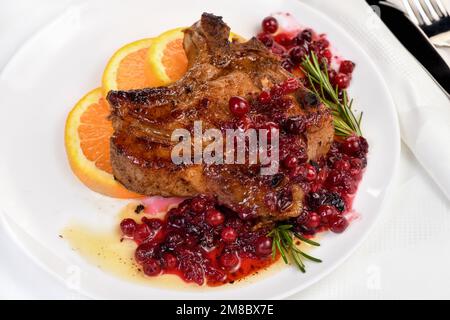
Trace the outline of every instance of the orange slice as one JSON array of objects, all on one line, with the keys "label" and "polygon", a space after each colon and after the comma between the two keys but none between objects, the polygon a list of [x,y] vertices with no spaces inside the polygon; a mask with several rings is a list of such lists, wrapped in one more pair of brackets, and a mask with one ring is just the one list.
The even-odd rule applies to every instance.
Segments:
[{"label": "orange slice", "polygon": [[149,49],[153,41],[152,39],[142,39],[126,45],[119,49],[110,59],[104,71],[102,79],[102,85],[104,96],[111,90],[124,90],[139,89],[156,86],[157,80],[153,77],[151,73],[145,72],[146,57]]},{"label": "orange slice", "polygon": [[73,108],[67,117],[65,131],[65,143],[68,159],[71,167],[75,175],[88,187],[92,190],[107,196],[118,198],[136,198],[141,196],[128,190],[115,180],[112,174],[112,169],[110,161],[110,138],[113,132],[112,124],[108,119],[110,112],[108,104],[103,97],[101,88],[97,88],[84,96]]},{"label": "orange slice", "polygon": [[[146,71],[148,75],[152,75],[156,81],[156,86],[161,86],[170,84],[180,79],[184,75],[187,70],[188,62],[186,54],[183,47],[184,32],[182,31],[187,28],[182,27],[167,31],[155,38],[148,51],[146,61]],[[232,33],[230,35],[230,41],[235,40],[241,42],[245,41],[243,38],[236,34]]]}]

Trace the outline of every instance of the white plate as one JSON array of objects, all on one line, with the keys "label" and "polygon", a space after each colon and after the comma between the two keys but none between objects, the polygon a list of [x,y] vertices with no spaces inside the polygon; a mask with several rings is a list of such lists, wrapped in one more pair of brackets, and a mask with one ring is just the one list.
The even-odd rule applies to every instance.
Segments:
[{"label": "white plate", "polygon": [[[143,0],[123,1],[77,1],[63,14],[37,33],[19,50],[0,76],[0,106],[2,117],[0,129],[0,205],[12,234],[26,252],[54,276],[69,282],[74,265],[81,269],[81,282],[77,290],[93,298],[142,298],[191,299],[282,298],[304,289],[330,272],[352,253],[365,237],[379,213],[398,162],[399,150],[399,131],[393,103],[379,72],[367,55],[342,29],[321,13],[297,1],[254,0],[250,1],[168,0],[155,2]],[[156,35],[167,29],[188,25],[197,20],[204,11],[222,15],[235,32],[248,37],[255,33],[262,18],[271,13],[281,11],[292,13],[302,24],[327,34],[338,53],[356,62],[357,66],[351,91],[358,108],[364,112],[363,130],[370,144],[369,164],[354,204],[361,217],[342,235],[327,234],[321,240],[322,246],[313,252],[325,261],[321,264],[308,264],[308,273],[302,274],[292,267],[288,267],[258,282],[232,288],[197,291],[163,289],[128,282],[110,275],[89,264],[71,250],[65,241],[58,238],[61,229],[73,219],[100,226],[113,226],[117,212],[126,202],[104,197],[88,190],[74,177],[67,163],[63,141],[64,123],[68,112],[78,99],[89,90],[99,86],[103,67],[112,53],[123,44],[139,39]]]}]

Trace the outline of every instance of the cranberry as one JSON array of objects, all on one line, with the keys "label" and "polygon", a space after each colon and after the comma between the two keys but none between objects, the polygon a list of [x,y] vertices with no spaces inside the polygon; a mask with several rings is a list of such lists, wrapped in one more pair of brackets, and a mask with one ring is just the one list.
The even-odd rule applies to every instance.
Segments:
[{"label": "cranberry", "polygon": [[221,237],[223,241],[228,243],[232,243],[236,240],[238,235],[237,234],[236,230],[231,227],[225,227],[222,231],[221,233]]},{"label": "cranberry", "polygon": [[284,121],[283,126],[285,130],[289,133],[294,134],[299,134],[303,133],[306,129],[306,122],[305,118],[301,117],[292,117],[294,118],[289,118]]},{"label": "cranberry", "polygon": [[292,71],[294,67],[294,63],[289,59],[285,59],[281,62],[281,66],[288,71]]},{"label": "cranberry", "polygon": [[343,180],[342,183],[343,186],[345,191],[349,194],[355,194],[357,190],[357,184],[351,177],[345,176],[344,176],[342,180]]},{"label": "cranberry", "polygon": [[313,37],[313,33],[312,29],[305,29],[299,34],[298,38],[306,42],[311,42]]},{"label": "cranberry", "polygon": [[145,217],[143,217],[141,221],[149,226],[151,230],[155,231],[159,231],[162,227],[163,224],[161,220],[157,219],[149,219]]},{"label": "cranberry", "polygon": [[362,170],[363,166],[362,162],[360,159],[354,158],[350,160],[350,165],[351,167],[350,172],[352,176],[356,176],[360,174]]},{"label": "cranberry", "polygon": [[271,35],[263,33],[258,36],[258,38],[267,48],[271,48],[273,46],[274,42],[273,37]]},{"label": "cranberry", "polygon": [[246,115],[250,110],[250,106],[247,100],[241,97],[235,96],[230,98],[229,102],[229,106],[231,113],[239,117]]},{"label": "cranberry", "polygon": [[224,215],[219,211],[214,209],[209,209],[206,214],[206,222],[210,225],[214,227],[223,224],[223,223],[225,219]]},{"label": "cranberry", "polygon": [[337,170],[342,171],[346,171],[350,169],[350,163],[348,161],[344,160],[338,160],[334,162],[333,167],[334,168]]},{"label": "cranberry", "polygon": [[147,242],[148,243],[143,243],[137,247],[136,251],[135,252],[135,258],[138,263],[142,264],[151,258],[154,258],[156,251],[157,246],[156,244]]},{"label": "cranberry", "polygon": [[322,56],[328,60],[328,62],[330,62],[332,58],[332,53],[329,49],[326,49],[322,52]]},{"label": "cranberry", "polygon": [[306,169],[305,176],[306,180],[310,182],[315,180],[317,177],[317,173],[315,167],[310,164],[306,164]]},{"label": "cranberry", "polygon": [[176,268],[178,264],[178,260],[176,256],[170,253],[164,253],[162,259],[162,264],[165,269],[174,269]]},{"label": "cranberry", "polygon": [[160,274],[161,272],[161,267],[159,262],[155,259],[150,259],[146,261],[143,266],[144,273],[148,276],[156,276]]},{"label": "cranberry", "polygon": [[342,151],[348,155],[354,155],[361,151],[360,138],[356,136],[351,136],[347,138],[346,138],[344,142],[342,144]]},{"label": "cranberry", "polygon": [[338,73],[334,78],[334,85],[335,85],[341,90],[346,89],[349,87],[350,83],[350,77],[347,75],[342,73]]},{"label": "cranberry", "polygon": [[335,207],[327,205],[321,205],[317,210],[317,212],[321,219],[321,221],[324,225],[329,226],[329,224],[333,219],[335,217],[339,214],[338,213]]},{"label": "cranberry", "polygon": [[289,53],[290,56],[292,61],[296,63],[299,63],[303,61],[307,54],[307,52],[305,48],[300,46],[296,46],[292,48]]},{"label": "cranberry", "polygon": [[297,167],[298,165],[298,159],[294,156],[290,155],[283,160],[283,164],[286,168],[291,169],[293,169]]},{"label": "cranberry", "polygon": [[300,85],[299,81],[295,78],[290,78],[286,80],[281,84],[281,87],[283,94],[289,94],[295,92],[298,88],[299,90]]},{"label": "cranberry", "polygon": [[292,40],[293,40],[290,36],[284,33],[282,33],[275,36],[275,41],[284,47],[289,46],[292,44]]},{"label": "cranberry", "polygon": [[267,17],[262,21],[262,28],[264,32],[269,33],[274,33],[277,31],[278,27],[278,21],[273,17],[269,17],[271,16]]},{"label": "cranberry", "polygon": [[347,228],[349,224],[347,219],[345,217],[338,215],[340,216],[338,216],[331,220],[330,230],[335,233],[340,233],[344,232]]},{"label": "cranberry", "polygon": [[219,262],[221,266],[225,269],[232,270],[237,267],[239,263],[239,259],[236,254],[232,253],[225,253],[219,257]]},{"label": "cranberry", "polygon": [[136,228],[137,224],[133,219],[128,218],[121,221],[120,226],[122,232],[125,236],[132,237]]},{"label": "cranberry", "polygon": [[272,254],[272,239],[269,237],[265,236],[261,236],[256,240],[255,247],[256,251],[255,251],[258,256],[263,257],[270,256],[268,255]]},{"label": "cranberry", "polygon": [[205,211],[206,207],[206,201],[205,199],[200,197],[195,197],[197,198],[192,199],[190,206],[193,212],[194,211],[196,213],[201,213]]},{"label": "cranberry", "polygon": [[198,241],[195,236],[187,235],[184,241],[185,246],[189,248],[194,248],[198,243]]},{"label": "cranberry", "polygon": [[152,231],[148,225],[144,223],[137,225],[137,226],[134,231],[133,236],[134,240],[138,243],[140,243],[144,241],[151,235]]},{"label": "cranberry", "polygon": [[259,96],[259,101],[264,104],[266,104],[270,103],[271,99],[271,95],[269,91],[262,91]]},{"label": "cranberry", "polygon": [[165,242],[166,246],[170,249],[174,249],[183,243],[184,243],[185,238],[179,233],[175,231],[173,231],[166,236]]},{"label": "cranberry", "polygon": [[319,226],[321,222],[321,218],[317,213],[313,212],[312,212],[310,213],[309,214],[308,219],[305,225],[306,225],[306,227],[310,229],[314,229],[318,227],[320,227]]},{"label": "cranberry", "polygon": [[355,63],[352,63],[354,62],[347,60],[343,60],[340,65],[339,72],[342,73],[349,75],[353,73],[355,67]]},{"label": "cranberry", "polygon": [[330,46],[330,42],[325,38],[321,38],[318,40],[314,42],[315,46],[321,51],[325,50],[326,49]]}]

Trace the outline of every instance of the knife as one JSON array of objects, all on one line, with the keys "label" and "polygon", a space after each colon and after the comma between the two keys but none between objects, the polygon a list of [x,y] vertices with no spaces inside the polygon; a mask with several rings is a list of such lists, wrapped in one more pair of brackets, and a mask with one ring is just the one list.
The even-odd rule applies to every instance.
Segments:
[{"label": "knife", "polygon": [[394,5],[385,1],[377,0],[365,0],[370,6],[375,5],[379,7],[380,11],[380,18],[402,44],[422,65],[446,93],[450,98],[450,69],[448,65],[428,39],[424,32],[411,21],[405,14],[405,13]]}]

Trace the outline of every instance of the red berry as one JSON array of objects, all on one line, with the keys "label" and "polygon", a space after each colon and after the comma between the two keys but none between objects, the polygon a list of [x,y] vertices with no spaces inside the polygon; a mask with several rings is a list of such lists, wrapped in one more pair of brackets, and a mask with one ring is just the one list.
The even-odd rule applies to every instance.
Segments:
[{"label": "red berry", "polygon": [[335,233],[340,233],[344,232],[347,228],[349,224],[347,219],[344,217],[340,215],[331,220],[330,226],[330,230]]},{"label": "red berry", "polygon": [[360,141],[359,137],[355,136],[351,136],[347,138],[346,138],[344,142],[342,144],[342,151],[346,154],[351,156],[356,154],[361,150]]},{"label": "red berry", "polygon": [[269,17],[271,16],[267,17],[262,21],[262,28],[264,32],[269,33],[274,33],[277,31],[278,27],[278,21],[273,17]]},{"label": "red berry", "polygon": [[225,218],[223,214],[219,211],[214,209],[210,209],[207,211],[206,218],[206,222],[213,227],[221,225],[224,222]]},{"label": "red berry", "polygon": [[308,219],[305,225],[306,227],[310,229],[314,229],[318,227],[320,227],[319,226],[321,222],[321,218],[317,213],[313,212],[309,213]]},{"label": "red berry", "polygon": [[315,180],[317,177],[317,173],[315,167],[309,164],[306,164],[306,169],[305,176],[306,180],[310,182]]},{"label": "red berry", "polygon": [[271,48],[273,46],[274,42],[273,38],[270,34],[262,33],[259,35],[258,36],[258,40],[260,40],[267,48]]},{"label": "red berry", "polygon": [[354,62],[347,60],[343,60],[340,65],[339,72],[342,73],[349,75],[353,73],[355,67],[355,63],[352,63]]},{"label": "red berry", "polygon": [[250,106],[247,100],[241,97],[235,96],[230,98],[229,102],[229,106],[231,113],[239,117],[246,115],[250,110]]},{"label": "red berry", "polygon": [[290,36],[284,33],[282,33],[275,36],[275,41],[279,44],[285,47],[289,46],[292,44],[292,40],[293,40]]},{"label": "red berry", "polygon": [[324,225],[329,226],[329,224],[338,214],[337,210],[335,207],[327,205],[321,205],[317,210],[317,214],[320,216],[321,220],[321,221]]},{"label": "red berry", "polygon": [[152,231],[149,226],[145,223],[137,225],[137,226],[133,234],[133,236],[134,240],[138,243],[142,243],[144,241],[151,235]]},{"label": "red berry", "polygon": [[189,235],[187,235],[184,241],[185,246],[189,248],[193,248],[198,244],[198,240],[193,236]]},{"label": "red berry", "polygon": [[350,83],[350,78],[347,74],[339,73],[334,77],[334,85],[335,85],[341,90],[346,89],[349,87]]},{"label": "red berry", "polygon": [[160,274],[161,272],[161,267],[159,262],[155,259],[150,259],[146,261],[143,266],[144,273],[148,276],[156,276]]},{"label": "red berry", "polygon": [[350,163],[348,161],[344,160],[338,160],[334,162],[333,167],[334,168],[337,170],[342,171],[346,171],[350,169]]},{"label": "red berry", "polygon": [[121,221],[120,226],[122,232],[125,236],[132,237],[136,228],[137,224],[133,219],[128,218]]},{"label": "red berry", "polygon": [[313,33],[312,29],[305,29],[300,33],[298,37],[305,42],[311,42],[313,37]]},{"label": "red berry", "polygon": [[332,58],[332,53],[329,49],[326,49],[322,52],[322,56],[328,60],[328,62],[330,62]]},{"label": "red berry", "polygon": [[289,53],[292,61],[296,63],[299,63],[303,61],[307,54],[307,52],[305,48],[301,46],[296,46],[291,49]]},{"label": "red berry", "polygon": [[237,238],[237,234],[236,230],[231,227],[226,227],[222,230],[221,234],[221,237],[223,241],[229,243],[233,243]]},{"label": "red berry", "polygon": [[271,100],[271,95],[269,91],[262,91],[259,96],[259,101],[264,104],[268,104]]},{"label": "red berry", "polygon": [[289,155],[283,160],[283,164],[286,168],[291,169],[292,169],[296,168],[298,164],[298,160],[295,156]]},{"label": "red berry", "polygon": [[300,86],[300,85],[299,81],[295,78],[290,78],[286,80],[281,84],[282,93],[285,94],[289,94],[295,92]]},{"label": "red berry", "polygon": [[222,267],[226,269],[231,270],[237,267],[239,263],[239,259],[236,254],[232,253],[225,253],[219,257],[219,262]]},{"label": "red berry", "polygon": [[330,42],[325,38],[321,38],[315,42],[316,47],[321,51],[325,50],[326,49],[330,46]]},{"label": "red berry", "polygon": [[137,247],[136,251],[135,252],[135,258],[138,263],[142,264],[144,263],[151,258],[155,257],[155,252],[157,247],[156,244],[147,242],[148,243],[143,243]]},{"label": "red berry", "polygon": [[178,264],[178,260],[176,256],[170,253],[167,253],[167,252],[163,254],[162,260],[162,264],[165,269],[174,269],[176,268]]},{"label": "red berry", "polygon": [[197,198],[192,199],[190,206],[193,212],[194,211],[196,213],[202,213],[206,208],[206,201],[205,199],[200,197],[195,197]]},{"label": "red berry", "polygon": [[268,255],[272,254],[272,239],[269,237],[265,236],[261,236],[256,240],[255,247],[255,251],[258,256],[263,257],[270,256]]}]

